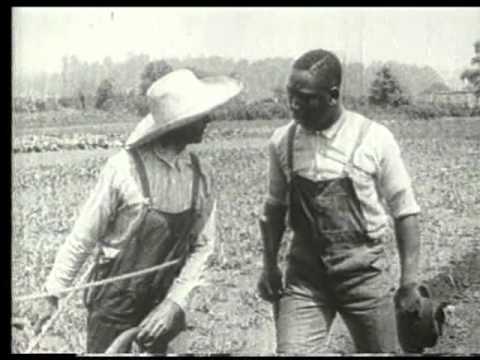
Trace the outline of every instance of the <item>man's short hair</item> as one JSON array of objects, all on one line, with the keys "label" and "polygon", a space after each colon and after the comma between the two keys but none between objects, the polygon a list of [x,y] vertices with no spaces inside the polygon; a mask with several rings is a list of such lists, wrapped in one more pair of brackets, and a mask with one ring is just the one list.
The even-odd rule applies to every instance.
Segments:
[{"label": "man's short hair", "polygon": [[323,81],[331,87],[336,86],[340,86],[342,77],[342,67],[340,61],[336,55],[324,49],[315,49],[317,50],[312,50],[304,54],[295,61],[292,68],[299,70],[305,70],[310,72],[317,78]]}]

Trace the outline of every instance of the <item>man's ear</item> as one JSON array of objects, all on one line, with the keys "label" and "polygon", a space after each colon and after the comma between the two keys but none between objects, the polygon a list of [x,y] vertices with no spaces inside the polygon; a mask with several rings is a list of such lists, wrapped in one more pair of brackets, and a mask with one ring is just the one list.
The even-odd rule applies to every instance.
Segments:
[{"label": "man's ear", "polygon": [[333,99],[338,100],[339,96],[339,88],[336,86],[335,86],[330,89],[330,95]]}]

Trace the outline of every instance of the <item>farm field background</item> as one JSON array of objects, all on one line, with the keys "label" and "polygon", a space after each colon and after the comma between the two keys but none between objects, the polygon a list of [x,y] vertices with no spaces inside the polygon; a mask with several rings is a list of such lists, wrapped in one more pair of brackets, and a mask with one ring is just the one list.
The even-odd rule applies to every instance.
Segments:
[{"label": "farm field background", "polygon": [[[197,290],[191,300],[188,311],[188,329],[171,344],[175,352],[248,354],[253,355],[269,354],[273,349],[274,337],[270,306],[256,296],[256,280],[261,267],[261,246],[257,218],[267,186],[267,140],[275,128],[286,122],[259,120],[211,123],[203,143],[192,148],[214,167],[218,195],[218,251],[212,266],[208,285]],[[446,118],[431,120],[377,120],[389,127],[399,141],[406,164],[410,172],[421,209],[422,251],[421,276],[431,287],[433,294],[437,299],[451,302],[455,309],[438,345],[426,352],[467,353],[480,353],[480,243],[480,118]],[[107,115],[101,112],[72,112],[46,114],[40,120],[37,115],[24,115],[20,118],[13,118],[13,144],[21,144],[25,138],[46,136],[49,141],[86,136],[104,136],[109,140],[101,148],[85,146],[84,149],[45,151],[50,146],[38,147],[33,153],[19,145],[16,153],[12,155],[12,295],[13,315],[35,319],[35,303],[16,303],[14,297],[39,291],[52,265],[56,251],[70,230],[80,207],[94,184],[99,171],[109,155],[118,150],[118,142],[126,138],[138,119],[134,117]],[[80,291],[72,298],[36,351],[61,352],[83,352],[85,342],[85,312]],[[341,320],[335,322],[329,349],[333,353],[350,353],[355,350]],[[26,351],[31,334],[28,329],[13,332],[13,347],[16,352]],[[398,263],[393,238],[388,246],[392,256],[392,271],[398,273]]]}]

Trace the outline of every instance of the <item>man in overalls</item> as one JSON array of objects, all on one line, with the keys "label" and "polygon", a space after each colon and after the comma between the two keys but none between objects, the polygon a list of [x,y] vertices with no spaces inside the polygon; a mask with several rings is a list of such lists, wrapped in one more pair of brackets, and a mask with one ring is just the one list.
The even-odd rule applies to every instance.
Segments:
[{"label": "man in overalls", "polygon": [[[343,108],[340,102],[341,64],[333,53],[321,49],[308,52],[295,61],[287,85],[290,106],[294,120],[274,131],[269,144],[269,190],[261,220],[264,248],[264,265],[258,284],[259,296],[275,304],[276,314],[277,352],[295,354],[318,354],[326,351],[326,340],[335,316],[340,313],[354,341],[357,351],[372,353],[397,351],[397,340],[394,305],[392,299],[395,284],[387,271],[388,265],[392,260],[386,258],[384,243],[388,229],[388,217],[381,202],[385,202],[394,222],[400,258],[401,272],[399,287],[402,305],[416,307],[419,295],[415,290],[418,269],[420,241],[417,216],[419,209],[413,193],[410,179],[401,157],[399,148],[391,132],[384,126]],[[277,256],[284,231],[286,212],[294,234],[287,252],[285,275],[279,270]]]},{"label": "man in overalls", "polygon": [[185,309],[191,290],[202,282],[214,249],[215,235],[215,195],[210,171],[206,164],[201,165],[196,155],[185,151],[186,145],[200,142],[211,111],[239,93],[242,87],[236,80],[223,76],[199,79],[189,70],[182,69],[169,73],[152,84],[147,93],[151,113],[139,123],[126,142],[126,147],[110,158],[101,172],[97,185],[84,205],[71,233],[59,250],[45,285],[46,291],[52,294],[41,307],[39,325],[50,317],[57,308],[58,300],[57,292],[68,287],[88,256],[97,245],[100,251],[90,281],[95,281],[144,269],[167,262],[178,260],[176,265],[159,271],[93,288],[84,295],[88,311],[87,330],[87,353],[104,353],[120,333],[138,326],[137,342],[145,352],[165,353],[169,342],[185,327]]}]

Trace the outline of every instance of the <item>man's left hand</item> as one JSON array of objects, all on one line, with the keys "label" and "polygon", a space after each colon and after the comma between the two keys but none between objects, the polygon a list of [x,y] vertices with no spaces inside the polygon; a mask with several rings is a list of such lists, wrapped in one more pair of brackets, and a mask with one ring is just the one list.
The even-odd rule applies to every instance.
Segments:
[{"label": "man's left hand", "polygon": [[166,299],[155,307],[139,325],[139,331],[137,337],[137,341],[143,346],[147,348],[152,347],[154,343],[162,337],[166,337],[171,330],[177,325],[177,322],[181,321],[184,314],[183,310],[178,304],[171,300]]},{"label": "man's left hand", "polygon": [[421,296],[418,290],[418,284],[414,282],[401,286],[397,291],[394,298],[397,311],[411,313],[419,313],[421,309]]}]

